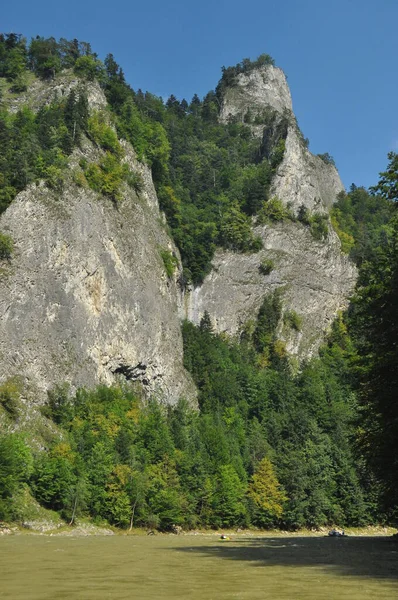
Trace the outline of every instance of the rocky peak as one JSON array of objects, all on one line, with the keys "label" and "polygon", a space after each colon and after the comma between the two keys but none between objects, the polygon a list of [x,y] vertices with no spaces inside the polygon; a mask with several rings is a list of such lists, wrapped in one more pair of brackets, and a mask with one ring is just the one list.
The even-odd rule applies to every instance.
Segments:
[{"label": "rocky peak", "polygon": [[247,73],[241,73],[236,76],[234,84],[227,87],[223,96],[220,117],[221,122],[226,123],[232,118],[239,118],[243,119],[249,110],[255,114],[259,114],[261,111],[270,107],[281,114],[287,111],[292,112],[292,101],[290,91],[284,72],[279,68],[269,65],[256,68]]},{"label": "rocky peak", "polygon": [[23,105],[36,112],[42,107],[61,100],[67,97],[72,90],[78,91],[83,88],[87,98],[90,111],[106,109],[107,101],[104,92],[97,81],[87,81],[83,84],[81,79],[72,72],[67,70],[53,80],[45,81],[38,79],[34,80],[27,90],[19,95],[11,98],[8,103],[8,107],[10,111],[16,113]]},{"label": "rocky peak", "polygon": [[[329,233],[323,241],[316,241],[301,223],[289,220],[281,223],[271,223],[255,228],[263,243],[263,249],[255,254],[245,255],[218,250],[213,262],[214,269],[206,278],[201,286],[193,290],[185,297],[183,314],[195,323],[199,323],[205,312],[209,314],[215,329],[235,336],[258,311],[265,296],[280,287],[283,297],[283,312],[295,311],[302,321],[301,331],[291,331],[280,323],[279,336],[286,344],[287,350],[300,358],[312,356],[317,350],[338,311],[347,305],[347,300],[354,288],[356,279],[356,268],[341,252],[339,240],[329,220]],[[220,121],[226,123],[234,119],[244,122],[251,127],[253,135],[260,138],[263,147],[271,146],[284,134],[284,155],[274,174],[269,196],[279,198],[296,216],[303,205],[312,214],[327,215],[339,192],[344,189],[338,173],[333,163],[312,154],[309,150],[292,111],[292,102],[289,88],[283,70],[266,64],[237,75],[223,88]],[[268,275],[261,274],[261,262],[270,260],[274,267]]]},{"label": "rocky peak", "polygon": [[304,137],[298,127],[293,111],[290,90],[284,73],[281,69],[267,64],[236,76],[231,85],[226,86],[223,95],[220,116],[220,121],[226,123],[234,118],[248,123],[256,137],[262,138],[272,136],[270,128],[261,124],[262,117],[271,111],[274,113],[273,120],[276,128],[283,118],[287,122],[284,157],[275,174],[271,189],[271,195],[277,197],[283,202],[290,205],[296,212],[302,204],[311,211],[324,213],[334,202],[338,193],[345,189],[334,165],[313,154],[308,150]]}]

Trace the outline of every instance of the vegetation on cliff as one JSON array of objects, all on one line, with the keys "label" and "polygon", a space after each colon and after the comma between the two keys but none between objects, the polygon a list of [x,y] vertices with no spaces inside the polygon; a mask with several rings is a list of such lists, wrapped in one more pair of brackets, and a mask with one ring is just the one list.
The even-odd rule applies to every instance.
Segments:
[{"label": "vegetation on cliff", "polygon": [[[246,334],[241,342],[230,342],[213,333],[207,316],[199,327],[184,323],[185,362],[200,390],[200,412],[193,411],[183,400],[174,408],[160,406],[156,401],[142,402],[136,392],[126,387],[100,388],[94,391],[80,390],[73,397],[65,386],[51,392],[43,412],[59,426],[60,435],[48,440],[48,453],[35,452],[32,468],[32,453],[23,445],[12,446],[16,458],[10,465],[8,493],[3,499],[2,518],[12,515],[12,496],[24,482],[41,504],[58,512],[69,521],[83,514],[124,527],[131,524],[168,529],[174,524],[186,527],[259,526],[281,526],[293,529],[304,526],[319,526],[329,523],[362,524],[372,519],[372,508],[367,502],[356,471],[351,446],[352,429],[355,416],[355,400],[347,382],[340,381],[337,371],[345,367],[347,336],[341,323],[335,325],[334,340],[325,348],[323,359],[310,362],[297,377],[290,376],[287,357],[274,335],[280,308],[276,296],[265,303],[252,335]],[[19,464],[25,454],[31,457],[29,469],[21,470]],[[3,443],[14,438],[6,436]]]},{"label": "vegetation on cliff", "polygon": [[[198,386],[200,411],[194,411],[182,400],[173,408],[142,400],[138,391],[126,386],[70,392],[65,386],[51,391],[44,413],[59,429],[45,440],[47,454],[33,448],[32,440],[16,433],[0,435],[0,518],[19,518],[14,500],[26,486],[42,505],[59,512],[72,523],[80,513],[124,527],[134,524],[169,529],[172,525],[214,527],[243,525],[297,527],[335,523],[355,525],[372,521],[397,519],[398,492],[396,476],[398,427],[397,392],[398,279],[397,154],[391,153],[389,166],[372,193],[355,186],[341,196],[332,211],[332,220],[342,244],[361,269],[358,287],[349,312],[336,320],[319,357],[305,363],[293,375],[284,345],[277,339],[276,330],[281,321],[300,332],[300,317],[293,312],[283,314],[279,292],[266,296],[256,318],[244,328],[239,339],[231,340],[214,333],[208,314],[198,328],[186,322],[183,327],[185,364]],[[17,193],[33,182],[42,181],[56,192],[62,187],[70,154],[87,138],[101,151],[101,162],[82,160],[74,181],[119,201],[123,184],[131,185],[138,193],[143,182],[122,163],[123,152],[118,136],[131,142],[139,159],[151,166],[159,200],[182,256],[185,280],[197,284],[207,275],[216,245],[240,252],[255,252],[262,243],[251,233],[252,216],[263,222],[295,218],[277,199],[268,197],[271,178],[284,154],[284,138],[279,136],[272,148],[254,138],[246,123],[218,124],[219,97],[229,80],[271,61],[264,54],[259,64],[245,61],[224,71],[220,86],[201,100],[195,95],[189,103],[171,96],[167,101],[131,88],[111,54],[102,63],[85,42],[36,38],[28,44],[19,34],[0,35],[0,72],[3,93],[0,109],[0,210],[5,210]],[[52,79],[65,68],[81,78],[81,86],[36,112],[22,105],[13,113],[7,102],[26,90],[29,78]],[[23,410],[16,382],[8,381],[0,389],[0,415],[4,424],[14,424]],[[89,113],[84,89],[87,82],[96,80],[105,92],[112,113]],[[297,217],[321,241],[327,234],[326,217],[311,215],[302,206]],[[12,239],[2,232],[0,240],[0,260],[9,260],[13,251]],[[171,278],[176,258],[167,250],[160,250],[166,272]],[[263,262],[260,268],[265,275],[273,269],[272,261]]]},{"label": "vegetation on cliff", "polygon": [[[44,80],[50,80],[66,69],[72,69],[83,82],[97,80],[105,92],[119,136],[131,142],[140,160],[147,162],[151,167],[161,207],[166,213],[171,231],[181,253],[185,280],[198,284],[210,270],[212,257],[217,244],[241,252],[254,252],[262,246],[250,231],[251,217],[259,211],[267,200],[272,174],[283,157],[285,131],[280,131],[274,140],[275,148],[263,147],[262,143],[254,138],[249,127],[243,123],[218,124],[219,98],[213,90],[202,100],[195,94],[190,103],[171,96],[165,104],[162,99],[140,90],[134,91],[125,80],[123,72],[110,53],[102,64],[86,42],[36,38],[29,43],[19,34],[0,35],[0,76],[7,81],[2,106],[2,118],[0,168],[0,210],[4,210],[20,190],[33,181],[43,179],[55,188],[61,186],[68,157],[84,133],[93,139],[101,133],[88,116],[83,93],[71,92],[68,98],[44,108],[36,115],[23,107],[14,115],[7,110],[6,95],[23,92],[28,76],[33,75]],[[109,170],[115,173],[116,167],[108,164],[114,159],[107,157],[107,164],[83,166],[85,177],[92,188],[118,200],[118,183],[108,186],[104,179]],[[256,62],[244,61],[234,69],[234,73],[243,72],[271,63],[269,57],[262,55]],[[115,153],[108,143],[114,144],[109,136],[101,146],[111,154]],[[119,172],[112,180],[123,181],[124,174]],[[223,81],[228,70],[224,70]]]}]

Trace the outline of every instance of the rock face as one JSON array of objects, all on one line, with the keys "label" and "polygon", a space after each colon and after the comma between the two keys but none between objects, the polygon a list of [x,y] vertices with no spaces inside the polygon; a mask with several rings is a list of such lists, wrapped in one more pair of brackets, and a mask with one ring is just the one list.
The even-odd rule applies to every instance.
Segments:
[{"label": "rock face", "polygon": [[[43,400],[48,389],[59,383],[70,382],[74,387],[83,386],[92,387],[100,382],[111,384],[121,377],[133,381],[139,381],[147,391],[172,404],[182,395],[194,402],[196,394],[194,386],[182,363],[182,340],[177,309],[177,271],[172,279],[167,276],[161,254],[161,250],[168,250],[178,256],[178,252],[166,232],[159,208],[149,169],[137,161],[131,148],[125,143],[126,160],[134,171],[141,173],[144,185],[139,197],[126,185],[121,203],[116,207],[113,202],[87,189],[76,186],[71,177],[59,195],[42,184],[33,186],[19,194],[0,220],[0,229],[13,237],[16,252],[9,264],[2,264],[0,292],[0,380],[19,374],[36,392],[39,400]],[[91,156],[97,151],[86,141],[86,146],[71,157],[71,168],[83,156]]]},{"label": "rock face", "polygon": [[243,117],[249,109],[256,115],[262,110],[270,107],[280,113],[287,111],[292,111],[292,101],[289,87],[282,69],[271,66],[265,66],[256,69],[246,74],[239,74],[236,79],[236,85],[228,87],[224,95],[220,115],[220,122],[227,122],[232,117]]},{"label": "rock face", "polygon": [[[184,396],[194,402],[197,391],[184,368],[179,316],[198,323],[207,310],[217,330],[235,335],[249,319],[255,318],[264,296],[279,287],[283,288],[284,310],[295,310],[303,319],[301,332],[289,330],[281,321],[279,332],[289,351],[300,356],[309,356],[316,351],[326,329],[338,310],[344,306],[355,282],[356,270],[341,253],[338,239],[331,227],[326,242],[315,242],[306,226],[290,221],[256,228],[256,233],[263,238],[264,248],[257,254],[246,255],[220,251],[216,253],[213,270],[200,287],[182,295],[178,287],[179,267],[173,277],[167,277],[161,253],[166,250],[179,259],[178,252],[166,231],[149,169],[137,161],[131,147],[124,143],[125,159],[132,170],[141,174],[144,189],[138,195],[126,186],[119,206],[88,189],[76,186],[70,174],[61,193],[55,193],[43,184],[35,185],[20,193],[0,219],[0,229],[13,237],[16,249],[11,261],[0,264],[0,381],[21,374],[41,402],[46,396],[47,389],[66,381],[74,387],[113,383],[120,378],[140,382],[146,390],[171,403]],[[283,72],[273,67],[263,67],[248,74],[238,75],[236,85],[226,90],[220,116],[222,121],[244,117],[249,109],[256,116],[269,109],[286,122],[286,151],[272,182],[272,193],[296,210],[303,204],[312,211],[326,212],[342,187],[336,168],[309,153],[293,117],[290,93]],[[24,102],[34,109],[66,94],[81,83],[70,74],[50,84],[36,83],[26,96],[15,102],[14,111]],[[96,161],[99,150],[86,140],[84,147],[71,156],[71,173],[82,157]],[[87,86],[90,108],[103,109],[107,104],[100,87],[94,83]],[[259,267],[263,258],[272,259],[275,267],[269,275],[261,274]],[[255,123],[252,135],[264,137],[264,127]]]},{"label": "rock face", "polygon": [[[32,111],[37,111],[43,106],[51,104],[52,101],[59,101],[67,97],[71,90],[79,89],[82,85],[82,80],[77,77],[72,71],[65,71],[55,79],[47,81],[36,80],[29,86],[27,90],[16,97],[9,99],[8,103],[8,107],[11,112],[16,112],[23,106],[28,106]],[[96,81],[92,82],[85,82],[84,86],[90,110],[104,109],[107,104],[106,97]]]},{"label": "rock face", "polygon": [[325,163],[322,159],[317,156],[312,155],[302,142],[295,127],[289,126],[286,141],[285,155],[275,174],[271,188],[271,195],[277,197],[286,204],[290,204],[296,213],[301,204],[305,206],[311,211],[322,213],[332,206],[339,192],[344,190],[340,177],[334,165]]},{"label": "rock face", "polygon": [[[186,296],[184,308],[186,317],[198,324],[205,311],[209,313],[215,330],[237,335],[247,321],[255,317],[264,297],[277,288],[283,288],[283,311],[295,310],[302,320],[301,331],[296,331],[283,325],[283,318],[280,324],[278,333],[280,338],[285,341],[287,350],[294,355],[309,357],[315,354],[327,328],[331,323],[338,310],[344,307],[356,281],[356,270],[346,257],[341,254],[339,243],[334,235],[330,235],[326,243],[315,241],[305,226],[289,222],[255,229],[264,242],[264,248],[256,254],[237,254],[230,252],[218,251],[213,262],[214,268],[201,287],[194,289]],[[260,268],[263,258],[271,259],[275,267],[269,275],[262,274]]]},{"label": "rock face", "polygon": [[[249,110],[253,118],[271,109],[289,122],[284,159],[277,169],[271,189],[271,193],[287,204],[289,203],[296,211],[303,203],[308,209],[323,212],[325,208],[332,205],[338,193],[344,189],[337,171],[333,164],[327,164],[320,158],[311,154],[304,144],[293,113],[291,95],[285,76],[282,70],[273,66],[265,66],[256,69],[246,74],[238,74],[235,85],[226,89],[223,99],[220,115],[220,120],[225,123],[232,119],[239,119],[243,121]],[[253,134],[258,137],[263,137],[264,127],[260,125],[252,125]]]},{"label": "rock face", "polygon": [[[259,253],[247,255],[218,251],[213,262],[214,267],[201,286],[189,292],[184,299],[181,312],[196,324],[207,310],[215,329],[236,335],[247,321],[255,317],[265,296],[278,287],[283,289],[283,310],[295,310],[303,322],[300,333],[280,324],[279,335],[286,343],[288,351],[301,357],[313,355],[317,350],[328,326],[341,308],[345,307],[356,282],[356,269],[341,252],[339,239],[329,224],[328,238],[321,242],[315,241],[307,228],[297,222],[288,221],[256,228],[256,233],[262,237],[264,247]],[[272,110],[276,115],[276,120],[283,119],[288,123],[284,157],[277,169],[271,185],[271,196],[276,196],[296,213],[301,205],[316,213],[326,214],[343,187],[336,168],[310,153],[306,146],[293,114],[290,92],[283,71],[272,66],[267,66],[237,76],[235,85],[227,89],[224,95],[220,117],[223,123],[231,119],[243,119],[248,112],[253,116]],[[262,275],[259,268],[264,258],[272,260],[275,266],[269,275]],[[256,124],[252,126],[253,135],[261,138],[267,133],[263,126]]]}]

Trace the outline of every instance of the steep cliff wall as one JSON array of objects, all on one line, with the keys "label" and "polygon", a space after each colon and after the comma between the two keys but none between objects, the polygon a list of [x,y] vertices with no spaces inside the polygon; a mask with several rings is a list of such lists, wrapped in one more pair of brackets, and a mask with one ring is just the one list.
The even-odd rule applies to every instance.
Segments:
[{"label": "steep cliff wall", "polygon": [[[289,124],[287,133],[285,155],[275,174],[271,190],[271,194],[276,196],[286,203],[290,203],[296,211],[302,203],[311,210],[321,211],[326,207],[331,207],[338,193],[344,189],[337,171],[334,165],[325,163],[322,159],[311,154],[304,144],[294,116],[290,91],[283,71],[277,67],[269,66],[264,66],[245,74],[238,75],[234,84],[226,89],[223,99],[220,114],[220,121],[226,123],[232,118],[244,120],[249,111],[252,117],[259,116],[265,111],[271,108],[282,117],[286,118]],[[251,127],[254,135],[261,138],[265,127],[254,123]]]},{"label": "steep cliff wall", "polygon": [[[43,183],[31,186],[17,197],[0,219],[0,229],[13,237],[15,252],[10,263],[3,261],[0,279],[0,380],[20,374],[42,400],[47,389],[65,381],[75,386],[93,386],[100,382],[110,384],[120,377],[141,382],[149,394],[154,392],[171,404],[181,395],[193,400],[196,396],[194,386],[182,363],[182,341],[177,310],[177,272],[173,278],[167,277],[161,254],[161,250],[168,250],[178,256],[178,252],[166,232],[149,169],[137,161],[130,145],[124,144],[125,160],[134,171],[142,174],[143,191],[138,195],[126,185],[121,202],[116,206],[114,202],[86,188],[77,187],[69,175],[61,194],[49,189]],[[100,151],[86,140],[82,149],[71,156],[70,173],[82,157],[93,159]],[[91,94],[95,99],[95,106],[105,105],[105,99],[99,87],[92,84]]]},{"label": "steep cliff wall", "polygon": [[228,86],[224,94],[220,114],[220,122],[227,122],[232,117],[243,118],[249,109],[256,115],[262,110],[270,107],[280,113],[286,111],[292,111],[292,101],[290,91],[283,71],[279,68],[271,66],[264,66],[256,69],[246,74],[242,73],[237,75],[235,85]]},{"label": "steep cliff wall", "polygon": [[[330,235],[326,243],[315,241],[305,226],[285,221],[276,225],[256,228],[264,243],[264,248],[256,254],[239,254],[218,250],[213,263],[214,268],[201,287],[194,289],[185,298],[185,314],[192,322],[199,323],[205,311],[209,313],[215,330],[235,335],[242,329],[245,323],[256,315],[264,297],[277,288],[282,288],[283,311],[295,310],[302,320],[300,332],[283,325],[282,318],[278,333],[280,338],[285,341],[288,351],[301,357],[313,355],[317,350],[327,328],[331,323],[339,309],[344,307],[356,281],[356,270],[346,257],[340,253],[339,244],[334,235]],[[272,260],[274,268],[269,275],[261,274],[260,265],[264,258]]]},{"label": "steep cliff wall", "polygon": [[[207,310],[216,330],[236,334],[248,319],[256,315],[265,295],[277,288],[282,288],[284,311],[295,310],[302,319],[302,331],[294,331],[280,324],[279,337],[286,341],[288,351],[301,357],[310,356],[316,352],[328,326],[341,308],[345,307],[356,281],[356,269],[341,252],[339,239],[329,224],[327,240],[315,241],[308,228],[297,222],[287,221],[255,228],[256,233],[262,237],[264,248],[257,254],[246,254],[218,251],[213,262],[214,268],[201,286],[192,290],[186,295],[182,309],[183,314],[197,324]],[[276,112],[276,120],[283,118],[288,123],[284,156],[273,177],[270,194],[277,197],[296,213],[302,204],[314,213],[325,214],[343,187],[336,168],[310,153],[297,126],[293,113],[290,93],[283,71],[272,66],[266,66],[236,77],[235,84],[225,90],[220,116],[222,122],[239,119],[244,120],[249,110],[252,117],[271,109]],[[271,259],[275,266],[269,275],[260,274],[260,265],[263,259]],[[252,128],[253,135],[261,139],[267,132],[255,119]]]}]

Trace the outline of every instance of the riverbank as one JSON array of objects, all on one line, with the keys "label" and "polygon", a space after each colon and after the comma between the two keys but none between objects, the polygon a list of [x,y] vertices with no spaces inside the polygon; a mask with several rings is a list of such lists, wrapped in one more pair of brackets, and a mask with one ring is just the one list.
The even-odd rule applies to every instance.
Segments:
[{"label": "riverbank", "polygon": [[[31,520],[20,523],[10,523],[0,522],[0,536],[9,535],[37,535],[86,537],[87,536],[144,536],[149,535],[172,536],[180,535],[199,536],[218,536],[225,535],[229,538],[240,537],[321,537],[326,536],[333,526],[316,529],[301,529],[296,531],[276,530],[246,529],[190,530],[186,531],[179,529],[173,532],[163,532],[135,527],[131,530],[121,529],[109,526],[103,526],[84,521],[77,521],[75,525],[70,525],[62,521],[40,520]],[[347,536],[374,537],[397,535],[397,529],[392,527],[377,525],[344,529]]]}]

